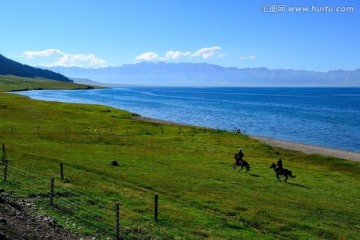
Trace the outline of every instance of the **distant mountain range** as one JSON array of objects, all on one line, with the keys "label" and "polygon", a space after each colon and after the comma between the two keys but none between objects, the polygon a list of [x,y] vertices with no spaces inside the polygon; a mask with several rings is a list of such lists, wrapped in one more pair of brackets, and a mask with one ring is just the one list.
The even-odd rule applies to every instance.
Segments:
[{"label": "distant mountain range", "polygon": [[109,67],[105,68],[89,69],[73,67],[53,67],[48,69],[72,78],[76,78],[89,79],[104,83],[138,85],[177,86],[360,86],[360,69],[352,71],[337,70],[335,71],[321,72],[298,70],[276,69],[272,70],[265,68],[247,68],[241,69],[233,67],[227,68],[215,65],[204,63],[186,63],[143,62],[134,64],[126,64],[120,67]]},{"label": "distant mountain range", "polygon": [[22,64],[7,58],[0,54],[0,75],[12,75],[21,77],[36,78],[44,78],[52,80],[69,82],[73,82],[70,79],[58,73],[53,72],[53,71],[40,68],[37,68]]},{"label": "distant mountain range", "polygon": [[[241,69],[234,67],[227,68],[216,65],[204,63],[185,63],[143,62],[132,64],[126,64],[120,67],[112,67],[92,69],[73,67],[63,67],[37,68],[19,63],[7,58],[0,54],[0,75],[13,75],[22,77],[41,78],[45,78],[60,81],[73,82],[70,78],[84,82],[92,83],[97,86],[106,83],[116,85],[143,85],[166,86],[360,86],[360,69],[349,71],[340,70],[324,72],[320,72],[301,70],[256,68],[245,68]],[[90,80],[101,82],[98,84]]]}]

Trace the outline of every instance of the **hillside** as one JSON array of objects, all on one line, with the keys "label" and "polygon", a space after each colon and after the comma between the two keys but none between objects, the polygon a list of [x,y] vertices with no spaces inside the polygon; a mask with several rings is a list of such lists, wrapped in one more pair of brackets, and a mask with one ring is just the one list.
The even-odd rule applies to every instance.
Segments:
[{"label": "hillside", "polygon": [[20,77],[35,78],[42,78],[59,81],[68,82],[73,82],[70,79],[58,73],[46,69],[36,68],[23,64],[17,62],[7,58],[0,54],[0,75],[12,75]]},{"label": "hillside", "polygon": [[95,86],[79,84],[79,83],[59,81],[50,80],[41,78],[42,79],[28,78],[20,77],[9,75],[0,75],[0,93],[3,92],[25,91],[30,90],[40,90],[44,89],[53,90],[61,90],[83,89],[87,89],[100,88]]},{"label": "hillside", "polygon": [[360,86],[360,69],[349,71],[337,70],[339,71],[319,72],[302,70],[282,69],[252,68],[241,68],[232,67],[228,68],[216,65],[204,63],[187,63],[141,62],[134,64],[126,64],[120,67],[109,67],[105,68],[89,69],[73,67],[54,67],[50,69],[73,78],[85,78],[105,83],[139,85],[185,86]]}]

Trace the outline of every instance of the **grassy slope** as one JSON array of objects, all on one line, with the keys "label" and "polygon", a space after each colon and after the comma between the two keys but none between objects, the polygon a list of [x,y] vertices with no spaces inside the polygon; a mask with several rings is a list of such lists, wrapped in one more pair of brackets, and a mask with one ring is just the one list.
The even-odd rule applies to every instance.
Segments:
[{"label": "grassy slope", "polygon": [[[31,100],[22,96],[0,93],[0,141],[6,144],[9,163],[9,182],[0,185],[13,191],[14,196],[24,197],[34,195],[44,210],[57,216],[57,220],[67,226],[84,232],[99,233],[104,237],[113,235],[112,231],[114,202],[119,201],[121,205],[121,222],[123,238],[131,239],[245,239],[356,239],[360,233],[360,197],[359,183],[360,163],[353,162],[316,155],[306,155],[295,151],[273,148],[241,135],[198,128],[194,134],[192,127],[183,127],[180,134],[178,126],[170,126],[134,121],[130,113],[103,106],[55,103]],[[279,152],[284,160],[284,166],[298,176],[287,184],[277,181],[269,165],[277,160]],[[57,208],[48,209],[42,195],[48,192],[48,179],[54,175],[56,183],[67,193],[57,199]],[[251,174],[238,173],[231,168],[232,156],[241,147],[251,167]],[[158,223],[152,220],[153,194],[159,192],[160,204],[160,215]],[[59,161],[65,164],[65,182],[59,180],[58,167]],[[121,165],[115,168],[109,164],[116,159]],[[0,89],[10,90],[10,84],[0,85]]]},{"label": "grassy slope", "polygon": [[9,75],[3,76],[5,75],[0,75],[0,91],[2,92],[18,90],[22,90],[45,89],[69,89],[82,88],[86,89],[88,87],[87,86],[79,84],[68,82],[63,82],[44,79],[40,79],[36,78],[37,79],[29,78],[25,78],[14,76]]}]

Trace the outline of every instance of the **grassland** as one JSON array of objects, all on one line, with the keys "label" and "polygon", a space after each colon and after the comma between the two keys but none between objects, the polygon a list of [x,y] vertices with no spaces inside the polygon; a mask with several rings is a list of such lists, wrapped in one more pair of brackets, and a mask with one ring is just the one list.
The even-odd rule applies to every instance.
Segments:
[{"label": "grassland", "polygon": [[92,88],[91,86],[87,86],[79,84],[68,82],[55,81],[46,79],[36,78],[25,78],[14,76],[9,75],[5,76],[0,75],[0,92],[15,91],[37,90],[46,89],[61,89],[65,90],[76,89],[83,89]]},{"label": "grassland", "polygon": [[[19,95],[3,93],[12,89],[35,88],[64,88],[48,82],[32,82],[22,86],[4,81],[2,76],[0,84],[0,142],[5,143],[9,167],[8,181],[0,184],[15,197],[34,201],[40,210],[55,217],[57,221],[66,227],[84,234],[94,235],[101,239],[114,236],[114,207],[116,202],[120,203],[121,236],[125,239],[357,239],[360,235],[360,163],[318,155],[308,155],[298,152],[269,146],[243,135],[209,129],[182,126],[170,125],[136,121],[131,113],[104,106],[37,101]],[[287,183],[277,181],[273,172],[269,167],[281,155],[285,166],[298,176]],[[240,148],[244,149],[245,159],[251,164],[251,173],[247,174],[232,169],[233,156]],[[57,196],[54,207],[48,207],[49,179],[54,176]],[[159,193],[159,221],[153,221],[154,193]],[[65,179],[61,180],[59,174],[59,162],[64,163]],[[114,167],[110,163],[117,160],[120,166]]]}]

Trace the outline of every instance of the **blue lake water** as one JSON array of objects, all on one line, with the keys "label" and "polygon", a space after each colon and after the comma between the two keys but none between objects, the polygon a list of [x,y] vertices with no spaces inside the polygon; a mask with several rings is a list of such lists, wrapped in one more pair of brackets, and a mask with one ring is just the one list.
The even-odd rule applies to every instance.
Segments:
[{"label": "blue lake water", "polygon": [[82,103],[93,103],[107,105],[139,114],[143,116],[207,127],[231,130],[239,128],[249,134],[314,145],[360,152],[360,88],[197,88],[137,87],[119,88],[90,90],[54,91],[47,90],[22,92],[20,93],[35,99]]}]

